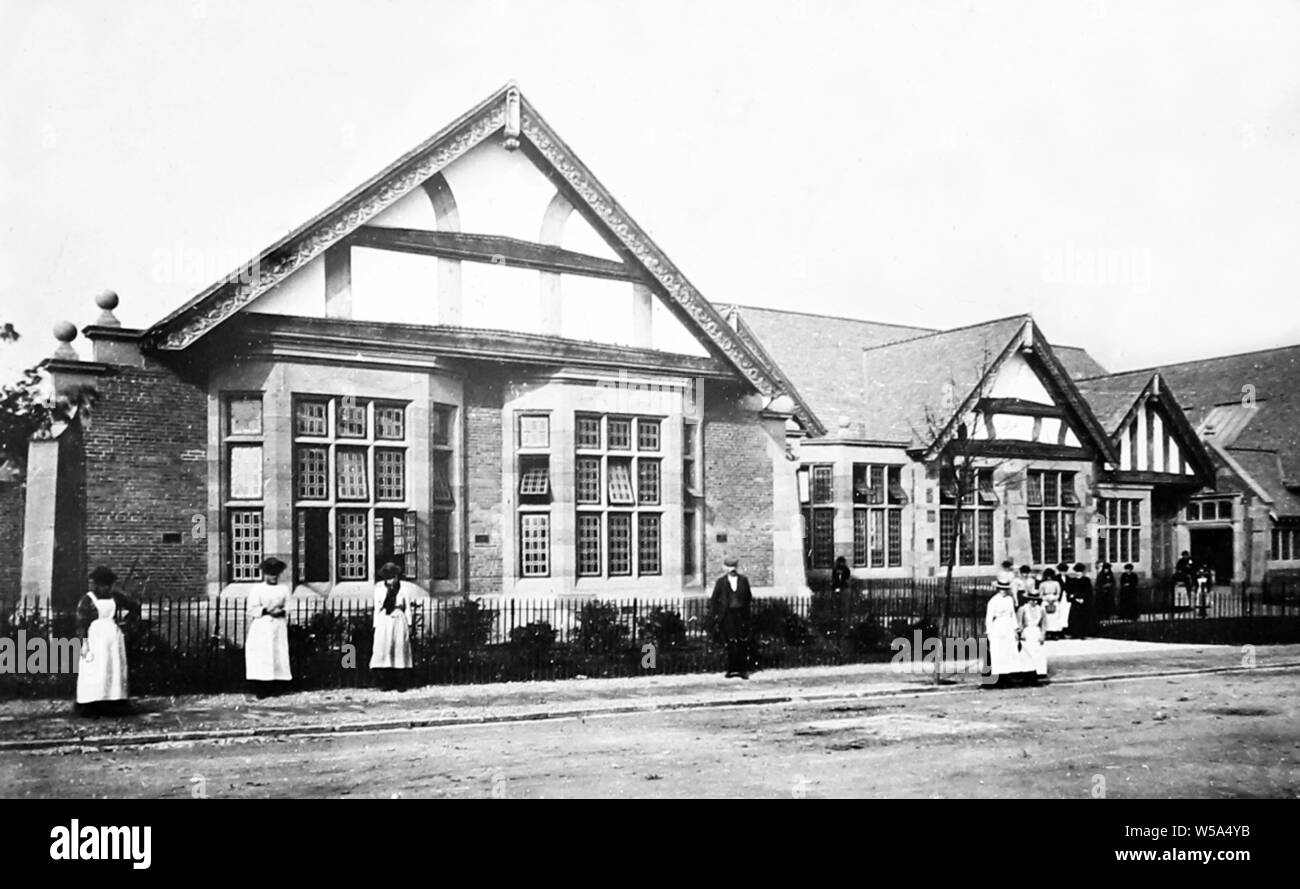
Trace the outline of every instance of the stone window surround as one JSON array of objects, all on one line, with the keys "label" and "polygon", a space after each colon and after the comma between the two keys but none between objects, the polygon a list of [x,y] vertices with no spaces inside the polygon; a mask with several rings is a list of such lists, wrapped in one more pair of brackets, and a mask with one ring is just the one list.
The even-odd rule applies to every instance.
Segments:
[{"label": "stone window surround", "polygon": [[[551,541],[549,577],[520,577],[518,543],[513,532],[502,535],[502,595],[523,597],[586,596],[618,597],[679,595],[692,578],[683,579],[683,461],[668,457],[682,453],[684,421],[700,422],[703,399],[695,398],[694,414],[687,413],[686,391],[695,387],[693,379],[647,374],[632,379],[625,374],[565,370],[518,379],[504,393],[502,409],[503,515],[513,528],[520,514],[516,473],[519,430],[517,416],[530,413],[546,413],[550,415]],[[659,455],[663,457],[660,476],[660,573],[643,576],[577,577],[576,445],[577,417],[581,414],[654,417],[660,420]],[[631,456],[636,456],[636,427],[633,423]]]},{"label": "stone window surround", "polygon": [[[420,563],[417,587],[434,594],[460,594],[465,556],[463,406],[462,380],[456,375],[436,370],[408,370],[350,365],[302,363],[269,359],[221,369],[210,381],[208,390],[209,468],[208,529],[220,529],[207,535],[208,594],[239,597],[246,594],[252,582],[227,582],[224,565],[228,544],[224,523],[223,488],[226,396],[261,392],[263,399],[264,476],[268,482],[264,508],[262,535],[263,556],[276,556],[292,566],[294,546],[293,495],[293,399],[295,395],[353,395],[360,400],[407,401],[408,502],[418,515],[420,536],[417,556]],[[431,452],[432,414],[435,403],[454,407],[452,486],[457,495],[451,515],[451,580],[430,581],[432,477]],[[374,586],[367,580],[333,584],[298,584],[294,594],[370,597]]]}]

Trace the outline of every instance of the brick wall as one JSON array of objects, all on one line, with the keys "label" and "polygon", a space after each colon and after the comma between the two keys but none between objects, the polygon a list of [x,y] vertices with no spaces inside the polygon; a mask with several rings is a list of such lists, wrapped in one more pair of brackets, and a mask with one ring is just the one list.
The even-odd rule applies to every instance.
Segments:
[{"label": "brick wall", "polygon": [[[502,524],[502,391],[499,382],[480,379],[466,381],[464,415],[467,489],[466,496],[468,525],[466,539],[468,558],[466,593],[474,595],[496,594],[502,591],[502,546],[505,529]],[[485,536],[487,543],[475,541]]]},{"label": "brick wall", "polygon": [[25,510],[25,488],[21,481],[0,483],[0,597],[16,596],[20,592],[23,542],[23,526]]},{"label": "brick wall", "polygon": [[[207,397],[201,382],[187,382],[162,366],[150,363],[146,368],[118,367],[98,380],[100,396],[84,429],[85,477],[85,555],[87,566],[110,565],[124,581],[134,563],[133,591],[141,590],[138,582],[147,578],[149,593],[186,596],[205,596],[207,542],[193,535],[194,516],[207,516]],[[164,542],[164,534],[179,535],[179,542]]]},{"label": "brick wall", "polygon": [[[769,440],[758,415],[742,408],[743,391],[710,388],[706,393],[704,431],[705,553],[706,587],[724,571],[723,561],[729,554],[739,558],[741,573],[748,575],[753,586],[770,586],[773,582],[773,466],[768,452]],[[716,540],[719,533],[727,536],[725,544]]]}]

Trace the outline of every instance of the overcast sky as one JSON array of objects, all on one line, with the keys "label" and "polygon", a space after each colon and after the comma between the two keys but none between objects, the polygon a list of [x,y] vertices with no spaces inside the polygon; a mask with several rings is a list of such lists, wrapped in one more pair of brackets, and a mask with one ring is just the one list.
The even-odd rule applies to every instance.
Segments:
[{"label": "overcast sky", "polygon": [[25,335],[19,345],[0,345],[0,379],[50,354],[54,321],[92,322],[99,289],[119,291],[123,324],[146,327],[229,269],[232,255],[256,252],[511,79],[709,299],[928,326],[957,326],[1028,310],[1055,342],[1086,347],[1112,371],[1300,342],[1300,5],[1295,2],[854,2],[358,2],[33,2],[6,0],[0,6],[0,316]]}]

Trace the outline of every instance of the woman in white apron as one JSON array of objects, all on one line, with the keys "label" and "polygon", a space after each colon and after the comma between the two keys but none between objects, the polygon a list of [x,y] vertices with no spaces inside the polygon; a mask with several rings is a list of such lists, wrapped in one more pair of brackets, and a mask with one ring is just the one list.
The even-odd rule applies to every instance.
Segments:
[{"label": "woman in white apron", "polygon": [[380,570],[381,582],[376,585],[374,597],[374,628],[372,654],[369,666],[376,674],[381,686],[388,688],[399,687],[402,683],[400,671],[409,671],[413,666],[410,639],[408,614],[410,601],[401,569],[396,563],[388,562]]},{"label": "woman in white apron", "polygon": [[987,684],[998,684],[1002,677],[1009,676],[1020,671],[1020,658],[1017,641],[1018,626],[1013,597],[1009,582],[1006,586],[998,585],[997,591],[989,601],[986,610],[986,634],[988,641],[990,680]]},{"label": "woman in white apron", "polygon": [[117,576],[108,568],[100,565],[92,573],[93,590],[83,597],[77,610],[81,647],[76,687],[76,705],[79,712],[90,715],[126,709],[129,695],[125,638],[119,625],[129,614],[132,605],[125,597],[111,592]]},{"label": "woman in white apron", "polygon": [[1068,624],[1069,602],[1057,577],[1056,571],[1050,567],[1043,570],[1043,579],[1038,588],[1045,614],[1044,631],[1047,639],[1059,638],[1065,631]]},{"label": "woman in white apron", "polygon": [[253,588],[247,597],[247,614],[251,618],[245,642],[246,679],[255,684],[254,688],[259,697],[264,697],[275,689],[274,683],[283,683],[292,679],[289,656],[287,607],[289,595],[286,587],[279,584],[279,578],[286,568],[285,562],[275,558],[266,558],[260,565],[266,582]]},{"label": "woman in white apron", "polygon": [[1026,603],[1019,609],[1020,648],[1021,660],[1020,669],[1031,683],[1047,678],[1047,663],[1045,645],[1045,625],[1047,616],[1038,591],[1030,591]]}]

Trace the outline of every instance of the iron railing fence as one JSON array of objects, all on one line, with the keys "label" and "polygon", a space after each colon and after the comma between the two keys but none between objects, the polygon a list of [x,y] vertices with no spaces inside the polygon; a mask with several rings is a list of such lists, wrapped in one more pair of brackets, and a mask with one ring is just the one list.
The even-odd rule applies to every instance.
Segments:
[{"label": "iron railing fence", "polygon": [[[721,671],[725,649],[715,635],[707,596],[667,598],[429,599],[414,601],[409,617],[415,666],[407,680],[415,684],[445,684]],[[955,577],[950,587],[940,578],[866,580],[847,591],[754,600],[752,657],[757,668],[834,665],[890,659],[895,638],[979,638],[991,589],[989,582]],[[245,689],[243,640],[249,620],[243,599],[197,599],[150,595],[137,600],[125,627],[132,694],[223,692]],[[1098,604],[1100,634],[1173,641],[1195,641],[1198,635],[1225,636],[1230,641],[1259,634],[1264,622],[1300,626],[1300,596],[1215,590],[1189,599],[1168,583],[1143,584],[1133,601]],[[377,681],[369,669],[373,630],[373,603],[359,598],[293,597],[289,604],[289,638],[295,688],[366,687]],[[34,640],[71,639],[77,632],[75,609],[0,598],[0,640],[11,640],[10,651],[21,658],[32,653]],[[51,670],[18,670],[13,662],[0,673],[0,695],[71,695],[76,675]],[[40,666],[28,656],[23,666]]]}]

